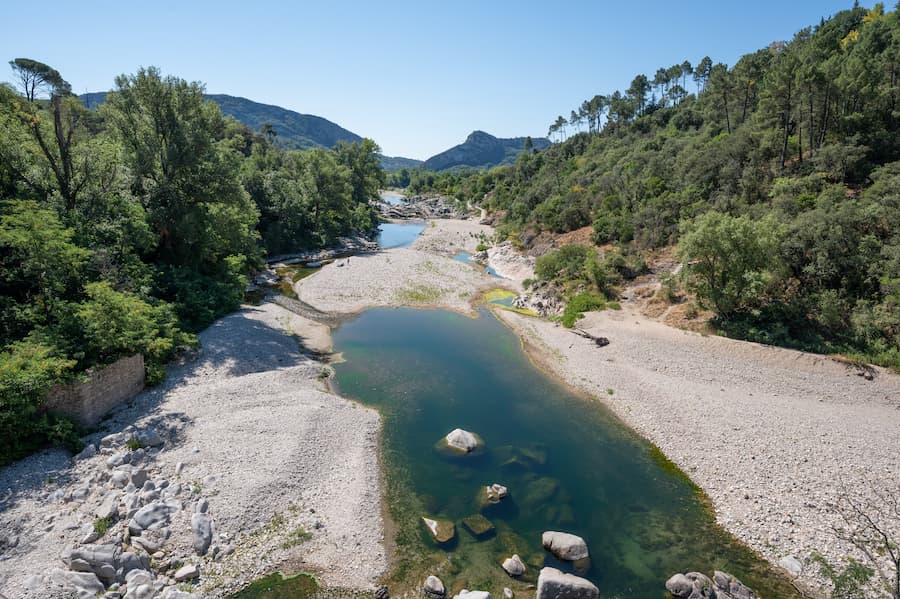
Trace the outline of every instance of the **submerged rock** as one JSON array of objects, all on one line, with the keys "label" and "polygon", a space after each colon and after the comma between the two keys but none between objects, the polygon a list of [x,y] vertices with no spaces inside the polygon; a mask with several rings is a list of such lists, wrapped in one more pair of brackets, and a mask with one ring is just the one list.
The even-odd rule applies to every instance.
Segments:
[{"label": "submerged rock", "polygon": [[521,493],[516,496],[521,498],[522,504],[532,510],[536,511],[544,508],[557,493],[559,490],[560,485],[557,479],[550,477],[541,477],[527,484],[524,498],[521,497]]},{"label": "submerged rock", "polygon": [[452,540],[456,535],[454,522],[443,520],[438,520],[422,517],[423,522],[437,544],[443,544]]},{"label": "submerged rock", "polygon": [[589,557],[589,552],[586,543],[583,538],[569,533],[554,531],[545,531],[542,536],[542,544],[545,549],[549,551],[557,558],[564,561],[578,561]]},{"label": "submerged rock", "polygon": [[479,538],[487,536],[494,532],[495,528],[491,522],[481,514],[476,514],[465,517],[462,521],[462,524],[474,537]]},{"label": "submerged rock", "polygon": [[599,599],[599,589],[591,582],[583,578],[563,572],[551,567],[546,567],[541,569],[538,579],[536,599]]},{"label": "submerged rock", "polygon": [[545,465],[547,460],[546,453],[546,447],[542,444],[533,444],[529,447],[525,448],[508,445],[502,446],[497,448],[497,453],[501,467],[513,471],[530,471]]}]

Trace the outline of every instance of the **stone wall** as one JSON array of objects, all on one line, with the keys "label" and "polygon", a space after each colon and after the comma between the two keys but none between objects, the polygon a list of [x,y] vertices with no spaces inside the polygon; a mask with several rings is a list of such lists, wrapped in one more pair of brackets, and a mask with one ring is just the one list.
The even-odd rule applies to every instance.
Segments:
[{"label": "stone wall", "polygon": [[49,391],[44,407],[48,411],[67,416],[82,426],[89,427],[96,425],[104,415],[116,406],[134,396],[144,388],[145,379],[144,360],[141,354],[123,358],[108,366],[89,373],[87,380],[76,383],[55,386]]}]

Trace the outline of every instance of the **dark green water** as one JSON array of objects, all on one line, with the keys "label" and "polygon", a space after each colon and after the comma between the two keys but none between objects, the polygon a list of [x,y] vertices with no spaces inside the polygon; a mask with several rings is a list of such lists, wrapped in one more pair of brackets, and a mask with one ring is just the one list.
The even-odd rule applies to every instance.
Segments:
[{"label": "dark green water", "polygon": [[[737,576],[768,597],[792,597],[791,587],[765,573],[766,566],[716,526],[691,483],[652,448],[596,404],[575,395],[532,366],[520,348],[518,339],[486,310],[476,320],[446,311],[402,309],[370,309],[344,325],[334,334],[334,346],[347,360],[335,366],[337,383],[342,393],[379,408],[385,417],[385,445],[390,501],[398,529],[398,565],[393,580],[414,585],[424,573],[438,573],[453,591],[462,587],[488,590],[500,597],[503,586],[516,587],[498,565],[513,552],[518,552],[529,567],[525,582],[533,582],[542,564],[572,571],[541,549],[541,532],[560,529],[586,538],[593,562],[587,575],[600,589],[603,597],[665,597],[664,581],[676,571],[722,569]],[[497,535],[479,542],[458,524],[463,517],[479,512],[476,498],[484,486],[498,481],[510,489],[511,500],[483,513],[496,525]],[[488,447],[484,455],[447,458],[434,450],[435,443],[457,426],[478,433]],[[447,548],[436,548],[418,519],[423,513],[456,521],[458,541]]]}]

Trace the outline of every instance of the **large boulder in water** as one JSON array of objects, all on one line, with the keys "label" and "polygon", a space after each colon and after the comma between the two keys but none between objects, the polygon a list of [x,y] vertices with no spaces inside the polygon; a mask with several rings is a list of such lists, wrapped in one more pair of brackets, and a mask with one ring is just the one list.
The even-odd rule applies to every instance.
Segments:
[{"label": "large boulder in water", "polygon": [[433,575],[427,577],[423,586],[423,594],[430,599],[444,599],[446,592],[443,582],[437,577]]},{"label": "large boulder in water", "polygon": [[526,566],[518,554],[515,554],[508,558],[502,563],[502,568],[506,571],[508,575],[514,577],[523,575],[526,571]]},{"label": "large boulder in water", "polygon": [[599,589],[592,583],[586,579],[571,574],[565,573],[551,567],[546,567],[541,569],[538,579],[536,595],[536,599],[599,599]]},{"label": "large boulder in water", "polygon": [[542,534],[542,544],[545,549],[549,551],[557,558],[564,561],[575,561],[582,560],[589,557],[589,553],[587,545],[583,538],[569,533],[554,531],[547,531]]},{"label": "large boulder in water", "polygon": [[445,436],[444,440],[449,448],[456,450],[462,453],[471,453],[481,445],[479,438],[475,434],[460,428],[456,428]]},{"label": "large boulder in water", "polygon": [[456,535],[454,522],[423,517],[422,520],[435,542],[439,544],[444,544],[450,542]]}]

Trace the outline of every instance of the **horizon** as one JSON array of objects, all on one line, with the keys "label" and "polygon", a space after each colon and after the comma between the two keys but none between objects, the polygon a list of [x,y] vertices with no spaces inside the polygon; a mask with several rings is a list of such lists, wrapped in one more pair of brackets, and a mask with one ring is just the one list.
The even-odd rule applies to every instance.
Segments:
[{"label": "horizon", "polygon": [[[31,29],[12,26],[31,16],[27,6],[9,6],[0,39],[4,60],[27,56],[55,67],[78,94],[113,90],[116,75],[135,73],[140,67],[156,66],[165,74],[203,83],[207,94],[226,94],[323,118],[379,144],[382,154],[423,160],[463,142],[470,133],[479,129],[497,137],[546,137],[549,124],[559,115],[566,116],[586,98],[627,88],[634,76],[687,60],[695,64],[705,55],[731,66],[744,54],[792,37],[798,31],[853,5],[846,1],[782,3],[766,0],[752,6],[726,7],[704,0],[673,8],[661,2],[647,2],[640,19],[631,6],[598,7],[586,2],[567,7],[567,12],[534,3],[484,6],[471,2],[433,8],[400,1],[389,6],[358,5],[293,7],[266,0],[251,7],[233,2],[184,6],[165,1],[152,14],[122,6],[83,6],[51,1],[39,37]],[[71,37],[72,31],[102,30],[107,35]],[[144,25],[136,29],[133,24],[138,17]],[[12,81],[11,70],[0,81]]]}]

